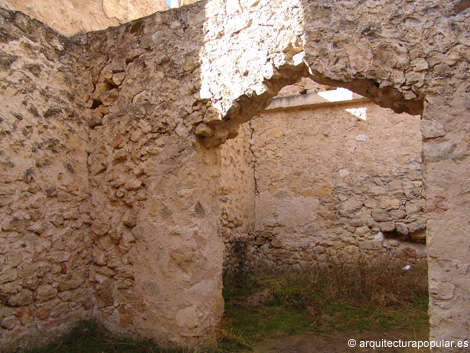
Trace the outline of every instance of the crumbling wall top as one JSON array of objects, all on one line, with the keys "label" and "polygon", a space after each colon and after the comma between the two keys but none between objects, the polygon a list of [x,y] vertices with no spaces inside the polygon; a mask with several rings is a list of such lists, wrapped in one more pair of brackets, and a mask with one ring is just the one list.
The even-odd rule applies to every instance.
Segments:
[{"label": "crumbling wall top", "polygon": [[104,29],[111,26],[116,26],[153,13],[159,11],[167,10],[169,8],[165,0],[101,0],[97,1],[91,0],[69,1],[71,0],[43,0],[39,1],[31,0],[0,0],[0,6],[10,10],[21,11],[34,18],[50,26],[64,35],[69,36],[81,32],[85,32]]}]

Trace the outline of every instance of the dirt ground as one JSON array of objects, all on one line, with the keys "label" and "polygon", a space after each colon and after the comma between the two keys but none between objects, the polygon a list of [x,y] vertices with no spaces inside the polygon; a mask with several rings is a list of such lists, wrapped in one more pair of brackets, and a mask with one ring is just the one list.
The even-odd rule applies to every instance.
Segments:
[{"label": "dirt ground", "polygon": [[[375,341],[380,342],[385,339],[393,341],[401,339],[402,341],[415,340],[424,340],[428,338],[425,332],[416,333],[390,332],[381,334],[377,333],[370,334],[366,333],[335,332],[326,334],[312,333],[290,336],[277,336],[255,345],[253,351],[256,353],[354,353],[358,352],[365,353],[392,353],[415,352],[424,353],[429,352],[429,350],[413,348],[369,348],[361,347],[361,341]],[[353,338],[356,343],[356,347],[348,347],[348,341]]]}]

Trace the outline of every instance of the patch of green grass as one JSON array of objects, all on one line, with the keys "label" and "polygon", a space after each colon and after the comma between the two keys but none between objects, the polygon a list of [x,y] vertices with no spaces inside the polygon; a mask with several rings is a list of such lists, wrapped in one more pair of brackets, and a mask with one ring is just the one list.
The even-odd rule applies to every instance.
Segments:
[{"label": "patch of green grass", "polygon": [[[267,272],[249,275],[245,274],[240,282],[233,278],[225,282],[224,295],[226,302],[224,321],[237,331],[239,336],[251,342],[257,342],[278,334],[295,334],[307,331],[318,332],[346,331],[355,332],[382,332],[386,331],[421,332],[426,331],[429,325],[427,311],[428,300],[427,279],[427,264],[416,264],[411,271],[402,271],[402,264],[380,263],[367,264],[363,262],[354,266],[335,263],[327,267],[294,272],[273,273]],[[273,301],[260,307],[248,307],[244,305],[251,294],[268,290],[272,295]]]},{"label": "patch of green grass", "polygon": [[428,326],[428,317],[426,311],[400,308],[391,308],[381,307],[374,305],[365,305],[357,307],[346,304],[332,304],[325,310],[312,327],[314,331],[322,332],[337,331],[367,332],[398,331],[408,331],[411,329],[420,330]]},{"label": "patch of green grass", "polygon": [[224,320],[229,323],[231,327],[249,342],[253,342],[258,341],[276,334],[286,333],[289,334],[295,334],[304,332],[310,327],[310,320],[308,312],[300,308],[290,306],[276,305],[265,306],[258,308],[249,308],[238,305],[233,305],[227,304]]},{"label": "patch of green grass", "polygon": [[183,353],[183,351],[162,350],[149,340],[134,340],[118,336],[111,333],[105,328],[94,321],[82,321],[68,334],[43,347],[29,351],[28,353],[51,353],[55,352],[68,353],[88,353],[109,352],[132,353]]},{"label": "patch of green grass", "polygon": [[82,321],[68,334],[43,347],[28,351],[27,353],[51,353],[55,352],[68,353],[191,353],[226,353],[235,352],[245,349],[251,349],[251,345],[231,330],[224,330],[217,333],[205,345],[194,350],[181,349],[177,350],[169,349],[165,349],[157,345],[150,340],[143,340],[127,338],[113,334],[103,326],[94,321]]}]

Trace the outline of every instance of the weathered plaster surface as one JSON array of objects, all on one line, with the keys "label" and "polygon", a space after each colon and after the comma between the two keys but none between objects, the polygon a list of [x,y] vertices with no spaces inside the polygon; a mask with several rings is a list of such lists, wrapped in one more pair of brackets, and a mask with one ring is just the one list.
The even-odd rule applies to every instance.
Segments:
[{"label": "weathered plaster surface", "polygon": [[[2,86],[13,86],[1,108],[9,130],[17,112],[25,117],[16,124],[56,125],[40,120],[54,117],[49,108],[60,107],[57,119],[62,131],[44,133],[24,142],[16,153],[4,152],[11,159],[31,153],[30,141],[41,140],[50,133],[67,147],[54,153],[53,166],[66,160],[67,148],[88,153],[88,173],[58,176],[61,167],[54,167],[58,177],[38,177],[41,192],[45,192],[51,205],[40,210],[58,213],[54,202],[71,198],[58,190],[72,195],[71,204],[90,205],[74,236],[59,236],[70,257],[69,267],[91,269],[81,288],[90,284],[97,301],[97,315],[119,330],[138,332],[180,345],[199,343],[217,322],[221,314],[222,240],[219,236],[221,158],[219,144],[236,136],[238,125],[260,112],[283,85],[293,83],[301,76],[310,76],[320,83],[345,86],[399,112],[424,113],[422,122],[423,138],[424,183],[427,201],[431,298],[430,309],[433,338],[468,338],[469,308],[468,254],[470,225],[468,220],[469,110],[470,9],[467,1],[296,1],[211,0],[97,33],[75,37],[72,44],[53,50],[54,38],[39,39],[49,30],[23,16],[2,11]],[[12,216],[27,208],[28,201],[14,202],[3,206],[2,241],[8,243],[31,224],[26,215]],[[36,330],[26,322],[44,317],[29,313],[34,307],[32,290],[19,305],[20,313],[12,314],[13,302],[4,306],[10,321],[28,317],[21,326],[24,336]],[[80,123],[87,123],[90,130],[86,149],[78,150],[73,141],[82,134],[78,129],[67,137],[68,118],[76,106]],[[22,78],[29,70],[17,65],[33,55],[55,63],[39,64],[51,72],[44,80]],[[73,241],[87,225],[87,212],[93,218],[86,235],[77,244],[93,251],[109,251],[111,259],[91,258],[86,250],[76,259]],[[28,182],[18,180],[20,173],[15,173],[9,184],[16,185],[5,194],[31,198]],[[65,185],[80,178],[77,194],[84,192],[89,178],[89,204]],[[10,291],[22,291],[12,270],[2,279]],[[74,277],[58,266],[47,284],[59,287],[59,278]],[[42,98],[27,92],[32,87],[61,86]],[[28,246],[4,247],[5,258],[19,253],[26,259]],[[29,102],[38,100],[43,116],[27,115]],[[52,215],[46,229],[66,227],[75,220],[56,221]],[[57,179],[57,196],[44,184]],[[9,342],[15,335],[3,330],[1,342]],[[2,138],[20,141],[24,138],[17,132]],[[51,239],[61,233],[52,232],[34,239]],[[132,300],[121,295],[120,288],[131,292]],[[1,265],[14,269],[18,259]],[[26,218],[25,225],[15,229],[17,220]],[[135,309],[132,323],[125,313]],[[29,37],[29,46],[19,45]],[[60,327],[60,323],[50,322],[50,327]],[[69,71],[77,82],[67,79]],[[101,277],[94,274],[102,267]]]}]

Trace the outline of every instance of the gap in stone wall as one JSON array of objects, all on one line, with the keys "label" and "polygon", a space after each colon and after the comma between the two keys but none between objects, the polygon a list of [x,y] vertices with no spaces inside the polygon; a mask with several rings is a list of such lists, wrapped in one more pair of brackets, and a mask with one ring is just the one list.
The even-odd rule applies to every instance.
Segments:
[{"label": "gap in stone wall", "polygon": [[[238,151],[243,150],[246,166],[252,168],[253,180],[251,186],[254,196],[246,195],[245,214],[253,213],[252,217],[244,217],[250,226],[236,227],[239,217],[231,221],[227,211],[222,216],[222,227],[226,244],[225,268],[240,262],[240,251],[245,252],[247,266],[255,267],[261,262],[271,268],[301,268],[327,263],[334,257],[353,264],[360,257],[371,259],[383,256],[399,258],[408,264],[426,259],[425,233],[426,221],[422,176],[420,116],[395,113],[389,109],[380,107],[364,97],[345,89],[317,84],[306,77],[298,82],[281,89],[269,107],[261,114],[242,126],[237,142],[226,141],[225,152],[236,144]],[[240,191],[227,198],[241,210]],[[237,169],[243,163],[238,160]],[[229,160],[233,163],[234,155]]]}]

